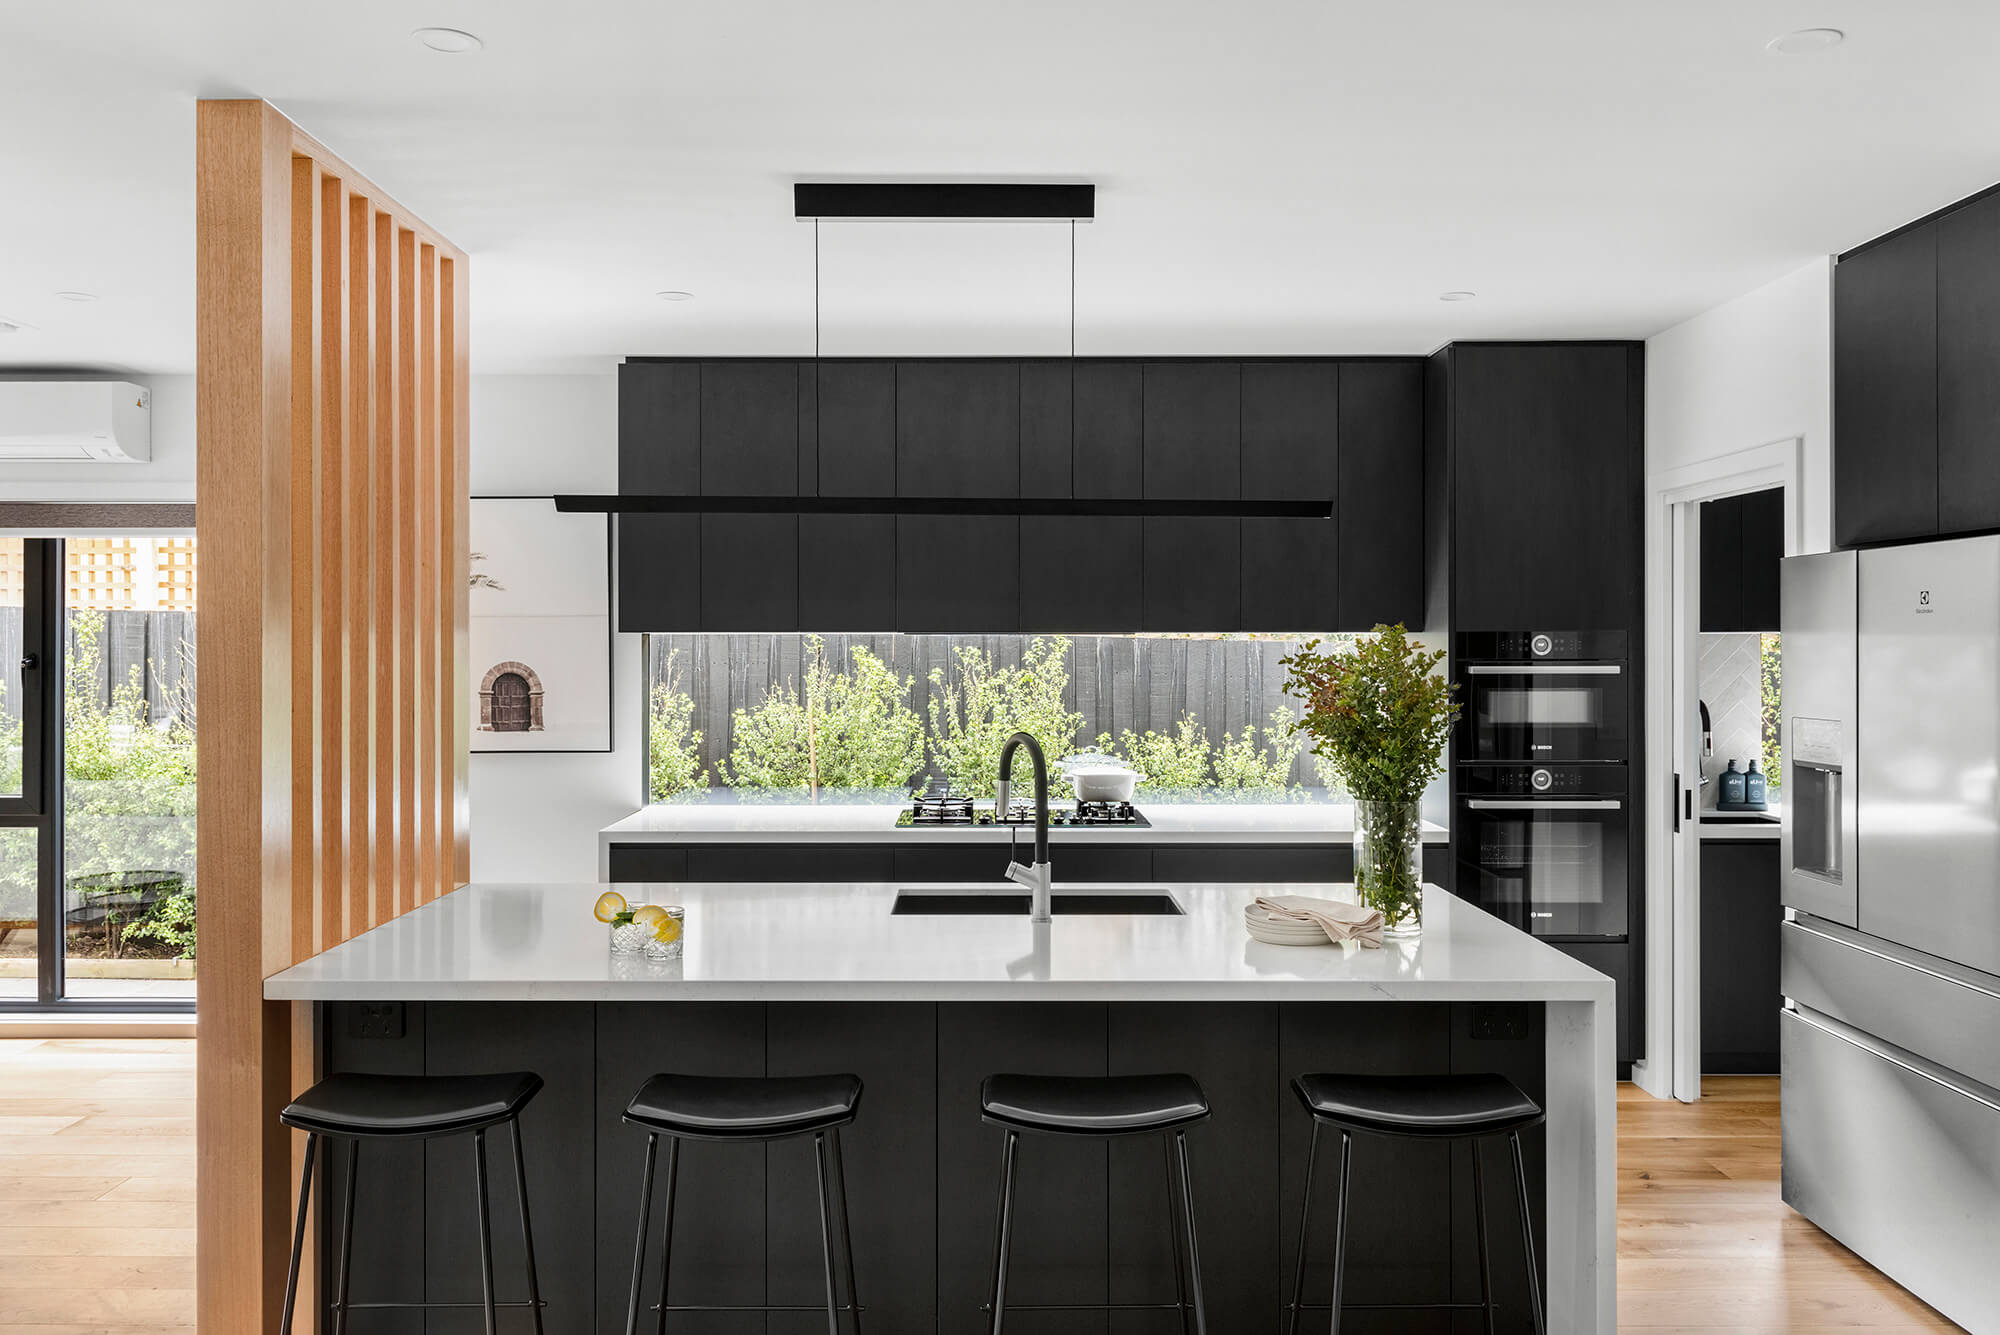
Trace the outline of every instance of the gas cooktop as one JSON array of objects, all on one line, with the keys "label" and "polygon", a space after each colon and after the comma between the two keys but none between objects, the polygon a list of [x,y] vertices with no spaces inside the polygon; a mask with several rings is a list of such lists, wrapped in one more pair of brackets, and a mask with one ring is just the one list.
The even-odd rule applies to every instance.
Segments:
[{"label": "gas cooktop", "polygon": [[[997,814],[991,806],[978,806],[970,796],[954,790],[933,788],[911,796],[913,804],[898,815],[897,828],[965,828],[1034,826],[1035,810],[1033,800],[1013,800],[1004,816]],[[1118,827],[1145,828],[1151,824],[1130,802],[1078,802],[1066,806],[1050,805],[1049,828]]]}]

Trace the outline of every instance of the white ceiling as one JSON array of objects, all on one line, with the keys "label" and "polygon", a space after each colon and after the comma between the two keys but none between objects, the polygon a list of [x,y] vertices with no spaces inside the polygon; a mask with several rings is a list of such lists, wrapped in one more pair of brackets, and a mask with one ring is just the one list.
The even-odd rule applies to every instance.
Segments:
[{"label": "white ceiling", "polygon": [[[1452,337],[1641,336],[2000,179],[2000,6],[1985,0],[1299,0],[1022,0],[974,5],[925,0],[612,0],[559,6],[522,0],[63,0],[0,0],[0,317],[38,326],[0,339],[0,363],[183,372],[193,365],[193,102],[198,96],[265,96],[473,254],[473,357],[480,372],[604,370],[624,353],[807,354],[813,347],[813,228],[791,220],[788,183],[803,178],[1079,179],[1099,182],[1099,222],[1076,229],[1077,349],[1084,353],[1423,352]],[[821,244],[823,350],[833,352],[1063,352],[1069,347],[1067,227],[825,225]],[[1813,57],[1769,55],[1766,40],[1806,25],[1846,28],[1846,44]],[[411,41],[418,24],[466,27],[486,40],[481,54],[442,57]],[[101,294],[93,305],[57,300],[64,288]],[[695,291],[691,304],[656,300],[663,287]],[[1439,303],[1445,289],[1475,289],[1476,302]]]}]

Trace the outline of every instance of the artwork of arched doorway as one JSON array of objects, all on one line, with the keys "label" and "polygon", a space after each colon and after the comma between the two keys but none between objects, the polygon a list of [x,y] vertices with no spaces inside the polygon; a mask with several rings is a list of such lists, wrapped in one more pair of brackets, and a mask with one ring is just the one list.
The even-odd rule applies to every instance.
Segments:
[{"label": "artwork of arched doorway", "polygon": [[536,732],[544,730],[544,687],[537,673],[524,663],[508,660],[496,664],[486,672],[479,689],[479,730],[495,732]]}]

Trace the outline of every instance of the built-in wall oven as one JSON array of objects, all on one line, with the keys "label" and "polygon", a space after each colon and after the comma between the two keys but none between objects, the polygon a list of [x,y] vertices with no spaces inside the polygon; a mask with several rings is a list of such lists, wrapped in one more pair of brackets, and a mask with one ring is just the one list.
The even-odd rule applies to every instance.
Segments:
[{"label": "built-in wall oven", "polygon": [[1464,634],[1458,641],[1458,663],[1465,699],[1454,774],[1458,893],[1533,935],[1570,940],[1622,940],[1629,929],[1629,719],[1631,703],[1623,632],[1526,631]]}]

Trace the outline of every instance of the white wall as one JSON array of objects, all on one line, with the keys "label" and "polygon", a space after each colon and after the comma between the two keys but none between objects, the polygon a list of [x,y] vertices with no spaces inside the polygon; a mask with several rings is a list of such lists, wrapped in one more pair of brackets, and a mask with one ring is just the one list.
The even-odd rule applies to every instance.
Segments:
[{"label": "white wall", "polygon": [[[597,879],[597,830],[637,809],[642,800],[642,712],[640,636],[619,635],[613,649],[613,750],[608,753],[556,754],[475,754],[470,759],[471,874],[478,881]],[[547,495],[563,492],[614,492],[617,488],[616,445],[617,379],[608,374],[569,376],[473,376],[471,388],[471,490],[473,495]]]},{"label": "white wall", "polygon": [[1794,436],[1804,442],[1800,505],[1800,551],[1823,551],[1831,543],[1831,259],[1824,258],[1662,332],[1647,340],[1646,449],[1648,475],[1653,476]]},{"label": "white wall", "polygon": [[1676,660],[1694,673],[1695,653],[1672,642],[1674,590],[1670,502],[1780,484],[1787,486],[1787,554],[1827,550],[1831,540],[1831,258],[1821,259],[1654,336],[1647,342],[1646,695],[1646,904],[1645,1059],[1634,1070],[1634,1080],[1656,1097],[1693,1097],[1698,1088],[1696,972],[1689,957],[1698,938],[1698,904],[1675,895],[1677,844],[1669,818],[1682,753],[1671,684]]},{"label": "white wall", "polygon": [[194,502],[196,450],[195,378],[191,375],[115,375],[9,370],[0,374],[5,380],[127,380],[152,389],[151,431],[152,461],[144,464],[0,464],[0,500],[46,502]]}]

